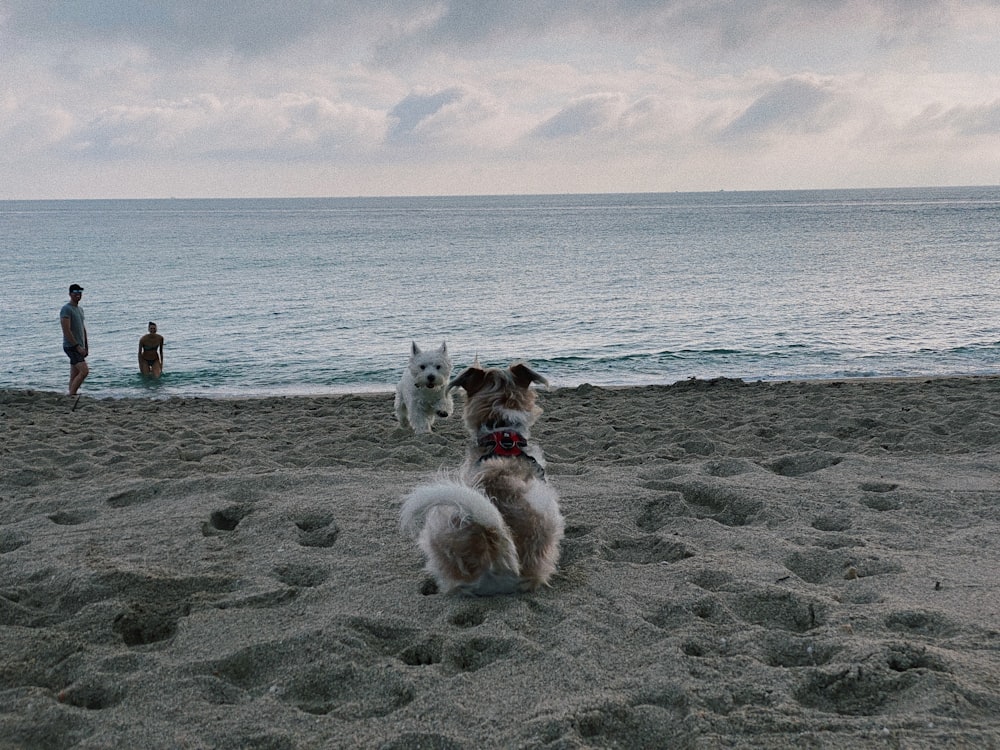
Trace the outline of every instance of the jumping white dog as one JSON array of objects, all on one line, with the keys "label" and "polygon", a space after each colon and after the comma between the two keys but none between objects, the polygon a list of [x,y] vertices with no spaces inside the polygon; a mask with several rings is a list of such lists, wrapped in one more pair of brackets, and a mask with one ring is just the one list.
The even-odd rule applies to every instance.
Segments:
[{"label": "jumping white dog", "polygon": [[542,410],[536,406],[532,383],[548,384],[546,380],[523,363],[514,363],[507,369],[482,369],[476,362],[448,385],[466,389],[464,421],[471,438],[459,481],[445,481],[416,488],[405,500],[401,510],[401,529],[415,537],[427,558],[426,566],[444,592],[455,591],[477,595],[504,594],[532,590],[549,582],[558,562],[559,544],[564,532],[564,520],[558,508],[558,496],[546,481],[543,451],[530,440],[529,430]]},{"label": "jumping white dog", "polygon": [[401,427],[407,424],[417,433],[430,433],[436,417],[447,418],[454,409],[453,401],[448,389],[448,381],[453,367],[444,342],[436,351],[423,351],[412,341],[410,360],[397,386],[394,404],[395,413]]}]

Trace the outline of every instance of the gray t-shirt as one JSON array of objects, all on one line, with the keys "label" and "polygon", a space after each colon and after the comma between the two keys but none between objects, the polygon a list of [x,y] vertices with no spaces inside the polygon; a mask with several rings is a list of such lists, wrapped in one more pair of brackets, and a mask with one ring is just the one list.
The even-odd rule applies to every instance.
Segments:
[{"label": "gray t-shirt", "polygon": [[[70,318],[70,329],[78,345],[85,346],[86,342],[84,322],[84,311],[78,306],[71,303],[67,303],[61,308],[60,315],[60,319],[65,318]],[[63,343],[63,347],[66,348],[74,345],[64,334]]]}]

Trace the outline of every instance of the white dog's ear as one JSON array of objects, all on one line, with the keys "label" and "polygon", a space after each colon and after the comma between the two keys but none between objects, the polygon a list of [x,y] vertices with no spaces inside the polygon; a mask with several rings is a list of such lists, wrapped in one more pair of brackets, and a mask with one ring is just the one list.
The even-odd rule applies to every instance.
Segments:
[{"label": "white dog's ear", "polygon": [[447,347],[446,342],[442,342],[442,344],[440,348],[440,352],[443,354],[447,354]]},{"label": "white dog's ear", "polygon": [[517,386],[523,388],[527,388],[534,382],[547,386],[550,385],[546,378],[532,370],[528,365],[523,362],[517,362],[509,365],[509,370],[512,375]]},{"label": "white dog's ear", "polygon": [[468,395],[472,395],[482,388],[485,382],[486,376],[486,371],[479,367],[477,363],[465,370],[448,384],[449,389],[460,387],[465,389]]},{"label": "white dog's ear", "polygon": [[411,351],[413,356],[420,355],[421,351],[417,344],[413,340],[411,343]]}]

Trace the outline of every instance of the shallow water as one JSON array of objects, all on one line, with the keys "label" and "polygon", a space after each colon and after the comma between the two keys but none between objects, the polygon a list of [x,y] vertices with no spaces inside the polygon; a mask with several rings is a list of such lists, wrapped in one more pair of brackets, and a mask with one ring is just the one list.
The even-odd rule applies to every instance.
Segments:
[{"label": "shallow water", "polygon": [[[488,365],[525,357],[557,385],[667,383],[691,377],[771,379],[995,373],[1000,352],[1000,234],[1000,188],[435,198],[0,202],[5,302],[0,318],[0,387],[65,390],[69,372],[56,320],[70,282],[82,283],[93,370],[83,390],[91,396],[250,395],[390,390],[398,378],[413,338],[428,348],[446,339],[458,368],[478,357]],[[166,339],[164,378],[146,382],[137,374],[137,341],[153,319]]]}]

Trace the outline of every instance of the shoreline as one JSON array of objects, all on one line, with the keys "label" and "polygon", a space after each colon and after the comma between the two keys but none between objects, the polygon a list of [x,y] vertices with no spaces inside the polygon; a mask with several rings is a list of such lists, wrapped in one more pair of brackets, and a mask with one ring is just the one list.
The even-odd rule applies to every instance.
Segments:
[{"label": "shoreline", "polygon": [[[621,391],[683,387],[689,384],[736,383],[746,385],[814,384],[819,385],[835,383],[915,383],[927,381],[970,380],[988,380],[1000,378],[999,373],[991,373],[865,376],[846,377],[842,376],[795,378],[763,378],[751,379],[723,376],[707,378],[691,377],[667,383],[611,384],[594,384],[586,382],[575,385],[553,385],[548,388],[541,388],[542,392],[573,391],[582,388],[595,388],[610,391]],[[395,384],[385,384],[354,390],[292,393],[224,394],[192,394],[142,395],[88,395],[85,391],[77,395],[91,400],[160,401],[191,399],[214,400],[244,400],[332,398],[358,396],[394,396]],[[70,397],[64,391],[15,387],[0,387],[0,394],[20,394]]]},{"label": "shoreline", "polygon": [[668,385],[557,387],[537,394],[543,412],[531,435],[543,448],[568,526],[553,586],[531,595],[475,599],[432,593],[417,545],[398,531],[398,510],[405,493],[461,463],[466,439],[458,414],[438,422],[432,435],[415,435],[395,424],[391,392],[308,396],[125,398],[74,398],[54,392],[0,389],[0,695],[0,736],[13,747],[522,747],[788,747],[994,746],[1000,744],[1000,558],[1000,376],[969,376],[787,381],[687,380]]}]

